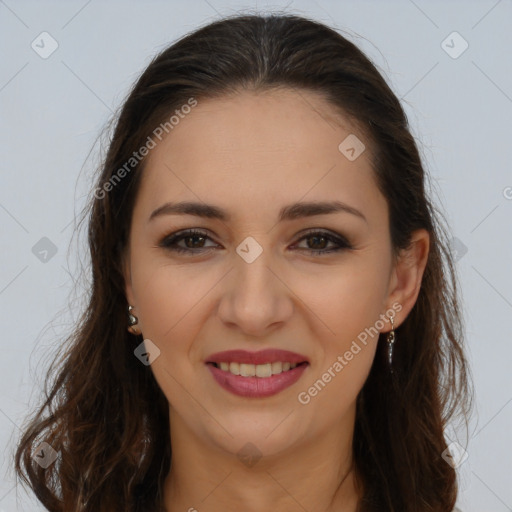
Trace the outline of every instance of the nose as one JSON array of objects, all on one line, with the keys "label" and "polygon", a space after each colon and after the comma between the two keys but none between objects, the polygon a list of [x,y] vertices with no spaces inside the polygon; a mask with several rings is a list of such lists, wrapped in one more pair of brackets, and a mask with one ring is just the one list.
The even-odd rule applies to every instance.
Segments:
[{"label": "nose", "polygon": [[285,324],[292,316],[294,308],[292,291],[283,270],[275,261],[271,261],[270,251],[263,251],[255,260],[250,263],[237,255],[234,260],[234,267],[225,278],[218,310],[219,317],[228,326],[239,329],[241,333],[252,336],[261,337],[273,330]]}]

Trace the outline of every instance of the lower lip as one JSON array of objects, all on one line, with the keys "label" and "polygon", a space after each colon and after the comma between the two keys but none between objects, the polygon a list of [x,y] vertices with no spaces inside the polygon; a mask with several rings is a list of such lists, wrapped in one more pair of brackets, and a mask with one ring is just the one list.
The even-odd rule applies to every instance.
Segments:
[{"label": "lower lip", "polygon": [[308,365],[307,363],[298,365],[294,368],[284,372],[268,377],[248,377],[238,376],[216,367],[212,364],[207,365],[214,378],[220,386],[234,394],[240,396],[256,398],[272,396],[294,384],[301,376]]}]

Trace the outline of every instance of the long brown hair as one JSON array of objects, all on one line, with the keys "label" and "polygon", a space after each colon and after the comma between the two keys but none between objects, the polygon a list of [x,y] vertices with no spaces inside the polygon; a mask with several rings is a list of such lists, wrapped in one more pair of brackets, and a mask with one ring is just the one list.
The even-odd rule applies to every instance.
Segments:
[{"label": "long brown hair", "polygon": [[[463,344],[463,325],[456,273],[442,217],[425,194],[426,175],[402,105],[373,64],[353,43],[323,24],[296,15],[235,15],[205,26],[177,41],[154,58],[135,84],[121,108],[87,213],[92,281],[87,307],[66,344],[66,353],[48,369],[47,382],[54,378],[41,407],[26,425],[15,455],[16,471],[47,509],[54,512],[157,511],[163,508],[163,481],[170,468],[171,452],[167,401],[148,366],[142,365],[133,352],[142,339],[127,333],[126,300],[121,262],[127,244],[132,211],[145,159],[125,165],[176,109],[193,101],[225,95],[242,89],[261,90],[282,87],[319,92],[342,113],[358,124],[370,144],[376,181],[390,208],[389,227],[394,254],[408,247],[413,230],[424,228],[430,233],[430,252],[416,304],[397,330],[394,359],[395,373],[391,374],[385,363],[385,336],[381,336],[372,369],[358,397],[353,447],[357,475],[365,492],[359,510],[396,511],[452,511],[457,497],[456,470],[441,457],[447,446],[443,430],[454,417],[468,419],[472,402],[472,389]],[[56,462],[45,469],[33,461],[32,453],[43,440],[60,454]]]}]

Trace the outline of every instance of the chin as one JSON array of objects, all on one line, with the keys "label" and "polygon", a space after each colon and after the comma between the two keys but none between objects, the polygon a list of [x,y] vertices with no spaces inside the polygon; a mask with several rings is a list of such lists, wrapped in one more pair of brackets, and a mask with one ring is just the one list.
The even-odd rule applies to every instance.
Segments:
[{"label": "chin", "polygon": [[217,429],[211,439],[217,447],[241,458],[256,458],[276,456],[288,450],[294,450],[297,442],[305,436],[298,424],[285,420],[287,414],[271,415],[265,418],[261,418],[261,414],[245,416],[243,420],[239,418],[234,418],[230,421],[218,419],[227,431]]}]

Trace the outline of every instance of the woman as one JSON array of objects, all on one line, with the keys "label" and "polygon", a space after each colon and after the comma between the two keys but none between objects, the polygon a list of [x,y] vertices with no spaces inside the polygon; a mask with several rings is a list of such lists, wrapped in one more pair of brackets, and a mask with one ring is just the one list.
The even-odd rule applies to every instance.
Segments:
[{"label": "woman", "polygon": [[402,106],[377,70],[356,46],[325,25],[297,16],[236,16],[210,24],[181,39],[156,57],[138,80],[122,108],[90,205],[89,238],[92,267],[92,286],[88,306],[71,339],[45,403],[26,430],[16,453],[16,469],[49,511],[206,511],[243,510],[452,511],[458,494],[455,464],[448,463],[444,429],[456,413],[469,414],[471,398],[455,272],[445,233],[424,190],[425,173]]}]

